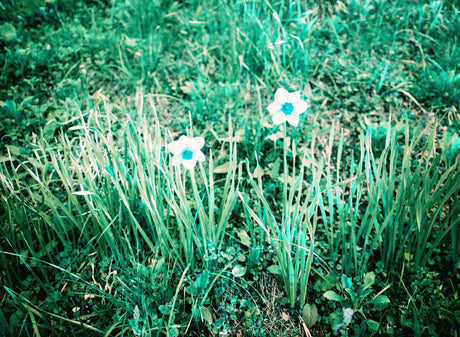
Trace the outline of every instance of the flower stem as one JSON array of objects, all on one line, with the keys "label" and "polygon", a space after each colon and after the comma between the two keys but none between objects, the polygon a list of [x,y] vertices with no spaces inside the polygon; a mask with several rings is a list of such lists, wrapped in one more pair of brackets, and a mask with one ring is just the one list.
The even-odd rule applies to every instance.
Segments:
[{"label": "flower stem", "polygon": [[287,192],[288,186],[288,176],[289,172],[287,162],[287,153],[288,149],[287,140],[287,129],[285,125],[283,128],[284,135],[283,142],[283,163],[284,167],[283,188],[283,202],[285,210],[284,209],[283,216],[283,223],[285,223],[286,217],[289,213],[288,208],[287,210],[288,204]]}]

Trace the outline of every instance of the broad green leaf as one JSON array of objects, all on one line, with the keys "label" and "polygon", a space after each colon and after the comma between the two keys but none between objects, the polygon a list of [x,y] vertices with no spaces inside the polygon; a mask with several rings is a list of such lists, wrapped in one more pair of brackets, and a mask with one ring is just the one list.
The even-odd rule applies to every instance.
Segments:
[{"label": "broad green leaf", "polygon": [[371,271],[371,272],[366,273],[364,276],[364,289],[366,289],[372,286],[375,282],[375,273]]},{"label": "broad green leaf", "polygon": [[368,320],[367,318],[366,323],[371,331],[376,332],[379,330],[379,325],[380,327],[379,323],[373,320],[369,319]]},{"label": "broad green leaf", "polygon": [[10,41],[16,39],[16,30],[14,26],[12,24],[8,23],[4,23],[1,27],[0,31],[1,33],[1,38],[5,41]]},{"label": "broad green leaf", "polygon": [[12,116],[16,118],[16,110],[17,112],[16,104],[15,102],[11,100],[8,100],[3,103],[5,103],[4,106],[11,115]]},{"label": "broad green leaf", "polygon": [[302,312],[302,317],[304,321],[308,328],[310,328],[316,324],[318,317],[318,311],[316,305],[312,304],[306,304],[303,309]]},{"label": "broad green leaf", "polygon": [[204,306],[201,310],[201,314],[204,321],[205,320],[210,326],[213,322],[213,320],[212,313],[205,307]]},{"label": "broad green leaf", "polygon": [[241,231],[237,234],[241,241],[241,243],[247,247],[251,246],[250,245],[250,238],[246,231]]},{"label": "broad green leaf", "polygon": [[344,302],[345,300],[344,298],[335,292],[331,290],[329,290],[323,294],[324,297],[330,300],[340,302]]},{"label": "broad green leaf", "polygon": [[21,326],[21,322],[24,320],[25,312],[23,312],[20,310],[19,310],[15,312],[10,316],[9,321],[10,327],[12,327]]},{"label": "broad green leaf", "polygon": [[353,284],[352,279],[346,276],[347,275],[342,275],[342,284],[345,289],[351,289],[353,288]]},{"label": "broad green leaf", "polygon": [[240,277],[244,275],[246,271],[246,269],[245,267],[240,265],[236,265],[232,270],[232,272],[233,276],[238,277]]},{"label": "broad green leaf", "polygon": [[280,267],[277,265],[272,265],[268,267],[267,270],[271,273],[276,275],[280,275],[281,271],[280,273]]},{"label": "broad green leaf", "polygon": [[390,299],[385,295],[379,295],[379,296],[372,300],[371,302],[374,304],[388,304],[390,303]]}]

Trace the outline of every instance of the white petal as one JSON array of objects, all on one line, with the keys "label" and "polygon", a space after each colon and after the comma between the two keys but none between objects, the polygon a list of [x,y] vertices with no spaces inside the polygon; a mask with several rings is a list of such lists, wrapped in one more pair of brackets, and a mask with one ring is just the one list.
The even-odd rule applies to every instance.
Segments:
[{"label": "white petal", "polygon": [[305,112],[309,106],[307,102],[303,100],[300,100],[293,104],[294,106],[294,114],[298,114],[297,115]]},{"label": "white petal", "polygon": [[190,140],[187,136],[182,136],[178,139],[180,140],[174,141],[172,142],[167,145],[168,150],[174,154],[180,153],[187,147]]},{"label": "white petal", "polygon": [[280,88],[275,92],[275,102],[283,104],[281,103],[283,103],[287,101],[289,97],[289,93],[286,89]]},{"label": "white petal", "polygon": [[182,155],[180,153],[179,154],[175,154],[172,159],[172,163],[173,165],[177,165],[181,164],[182,160],[183,162]]},{"label": "white petal", "polygon": [[194,153],[194,158],[199,161],[205,161],[206,157],[205,159],[205,156],[202,151],[198,151]]},{"label": "white petal", "polygon": [[293,126],[297,126],[299,123],[299,115],[295,114],[290,114],[292,115],[286,116],[286,118],[289,124]]},{"label": "white petal", "polygon": [[196,164],[197,160],[196,158],[193,158],[189,160],[183,160],[182,163],[183,164],[185,168],[189,169],[193,169]]},{"label": "white petal", "polygon": [[193,138],[188,140],[188,145],[190,149],[190,150],[194,152],[199,150],[203,147],[205,142],[203,137],[195,137]]},{"label": "white petal", "polygon": [[284,123],[286,120],[286,115],[284,113],[280,112],[278,113],[277,113],[272,116],[273,120],[273,123],[276,125]]},{"label": "white petal", "polygon": [[288,102],[294,103],[300,100],[300,93],[299,91],[295,91],[295,92],[290,93],[288,98]]},{"label": "white petal", "polygon": [[267,110],[272,114],[274,114],[280,111],[282,106],[282,105],[275,102],[273,103],[271,103],[268,107],[267,105]]},{"label": "white petal", "polygon": [[167,147],[168,151],[176,155],[177,154],[181,153],[185,147],[184,146],[182,141],[178,140],[179,141],[174,141],[168,144]]},{"label": "white petal", "polygon": [[178,141],[182,144],[184,145],[184,147],[188,146],[189,142],[190,142],[190,138],[188,136],[182,135],[179,139]]}]

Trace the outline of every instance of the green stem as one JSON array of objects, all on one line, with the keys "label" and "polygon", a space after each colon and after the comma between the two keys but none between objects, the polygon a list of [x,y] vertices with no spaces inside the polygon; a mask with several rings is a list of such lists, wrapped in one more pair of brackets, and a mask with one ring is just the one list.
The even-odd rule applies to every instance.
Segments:
[{"label": "green stem", "polygon": [[288,176],[289,172],[287,164],[287,153],[288,149],[287,140],[287,135],[286,126],[284,126],[284,131],[283,129],[284,134],[283,141],[283,161],[284,167],[283,188],[283,202],[284,206],[283,219],[283,224],[284,224],[289,213],[289,210],[287,209],[288,205],[287,190],[288,180]]}]

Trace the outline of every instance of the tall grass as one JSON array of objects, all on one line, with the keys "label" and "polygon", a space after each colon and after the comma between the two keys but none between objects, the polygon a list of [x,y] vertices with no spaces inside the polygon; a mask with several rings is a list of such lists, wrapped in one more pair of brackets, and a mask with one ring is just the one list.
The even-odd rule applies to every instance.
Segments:
[{"label": "tall grass", "polygon": [[[259,175],[257,180],[249,171],[248,164],[249,183],[256,195],[260,207],[254,207],[241,193],[240,196],[246,209],[255,223],[263,229],[276,254],[278,266],[291,307],[304,307],[307,295],[307,288],[315,252],[315,233],[318,219],[317,214],[320,206],[319,201],[321,191],[319,187],[322,166],[317,167],[313,161],[310,167],[305,167],[302,163],[300,171],[296,174],[296,150],[295,145],[292,141],[292,166],[288,165],[287,159],[288,145],[289,140],[286,136],[286,129],[284,129],[284,152],[282,183],[282,190],[279,196],[279,200],[275,199],[275,204],[271,203],[264,192],[267,188]],[[305,169],[310,169],[313,175],[305,182]],[[281,209],[276,209],[278,204]],[[273,184],[269,180],[268,184]]]},{"label": "tall grass", "polygon": [[[427,265],[434,253],[442,250],[451,232],[453,236],[459,223],[457,198],[460,191],[459,171],[455,165],[446,167],[443,162],[443,155],[436,152],[436,130],[429,132],[421,130],[411,136],[409,125],[406,125],[405,132],[401,137],[391,126],[387,130],[385,146],[380,155],[374,155],[372,134],[361,135],[359,156],[357,160],[351,159],[348,172],[344,175],[337,169],[335,173],[329,162],[325,169],[326,185],[324,206],[329,212],[322,212],[322,221],[326,224],[329,249],[332,254],[340,250],[342,270],[345,275],[362,275],[369,270],[369,262],[372,258],[382,261],[387,272],[397,272],[405,264],[410,264],[420,268]],[[349,179],[343,190],[332,184]],[[342,160],[342,141],[337,150],[337,162]]]},{"label": "tall grass", "polygon": [[[459,156],[442,152],[437,138],[458,132],[458,43],[459,13],[454,3],[438,1],[348,1],[330,2],[300,1],[171,1],[130,0],[103,5],[103,1],[74,3],[30,0],[25,4],[13,1],[0,5],[0,14],[9,21],[0,28],[1,89],[6,93],[1,103],[0,148],[0,332],[4,326],[10,335],[59,334],[61,329],[113,335],[175,335],[188,332],[215,334],[238,330],[255,322],[277,321],[292,326],[284,310],[304,308],[318,288],[316,282],[338,271],[345,293],[352,278],[365,282],[356,288],[367,295],[358,299],[359,305],[388,303],[378,295],[368,302],[373,287],[392,282],[394,312],[380,330],[404,332],[412,324],[425,324],[423,317],[409,320],[405,304],[421,298],[419,307],[441,308],[432,326],[448,313],[455,323],[456,283],[441,278],[459,274],[435,263],[439,261],[450,267],[460,257],[459,204]],[[265,111],[267,92],[280,86],[302,91],[312,102],[310,113],[293,133],[264,130],[271,123]],[[206,161],[190,172],[172,165],[165,146],[180,133],[206,137]],[[433,268],[433,288],[441,301],[412,296],[421,285],[403,278]],[[286,300],[257,293],[267,279],[278,281]],[[369,126],[375,123],[385,125],[390,110],[393,118],[379,139]],[[361,333],[363,315],[356,315],[347,332]],[[345,301],[323,304],[317,297],[320,314]],[[326,334],[323,326],[331,323],[325,313],[315,334]],[[148,95],[131,96],[134,88]],[[193,126],[181,111],[188,111]],[[41,134],[38,126],[46,122]]]},{"label": "tall grass", "polygon": [[[150,259],[161,262],[152,274],[153,279],[157,273],[168,275],[178,265],[182,274],[180,279],[163,279],[163,289],[175,288],[179,291],[194,272],[203,268],[214,271],[230,218],[236,202],[236,147],[230,131],[228,164],[223,180],[215,181],[211,153],[208,168],[201,166],[197,174],[171,165],[164,147],[170,136],[157,122],[150,123],[149,119],[156,120],[154,102],[148,98],[149,107],[144,107],[144,98],[139,95],[135,114],[125,115],[122,122],[112,113],[107,103],[101,110],[94,109],[74,120],[73,125],[64,130],[56,143],[51,144],[42,139],[34,150],[34,156],[24,162],[8,161],[2,164],[2,204],[8,218],[8,225],[2,228],[2,263],[9,268],[18,263],[23,264],[39,283],[44,292],[52,292],[49,270],[55,268],[61,272],[59,256],[63,249],[83,247],[98,258],[109,257],[119,269],[127,263],[136,265]],[[8,275],[8,285],[23,277],[12,270]],[[166,293],[159,293],[158,304],[170,302]],[[131,287],[120,278],[121,288]],[[170,315],[167,326],[176,325]],[[149,308],[138,303],[145,314]],[[21,302],[21,297],[12,296]],[[170,310],[178,310],[173,305]]]},{"label": "tall grass", "polygon": [[[262,168],[252,171],[248,162],[246,175],[237,163],[237,143],[232,130],[222,144],[227,154],[224,164],[215,169],[213,151],[209,151],[206,166],[202,164],[193,171],[171,164],[164,145],[173,140],[159,124],[152,98],[139,95],[136,104],[136,113],[115,117],[107,101],[100,109],[90,110],[71,122],[54,144],[41,138],[28,161],[6,160],[1,167],[2,205],[7,221],[2,228],[2,265],[18,268],[4,275],[10,286],[29,273],[44,292],[50,292],[55,281],[49,271],[54,269],[85,288],[85,293],[97,293],[115,307],[121,305],[109,285],[102,287],[62,265],[61,258],[66,251],[81,248],[100,260],[108,257],[118,269],[128,264],[144,276],[132,279],[126,275],[112,276],[124,299],[132,296],[125,305],[128,311],[136,310],[136,319],[113,324],[108,330],[125,331],[130,328],[147,335],[153,331],[174,335],[191,324],[191,313],[175,314],[186,304],[177,297],[189,285],[193,285],[191,306],[195,312],[210,324],[212,317],[207,306],[213,285],[233,266],[232,275],[237,278],[244,276],[246,268],[231,261],[225,265],[218,261],[227,245],[225,240],[240,215],[235,212],[239,198],[246,214],[251,235],[244,245],[249,247],[250,267],[266,249],[252,222],[261,228],[269,245],[274,251],[278,268],[270,267],[271,271],[280,275],[291,308],[302,308],[306,305],[311,276],[322,276],[334,268],[331,262],[338,262],[344,278],[373,274],[377,262],[381,262],[388,273],[397,273],[406,265],[420,269],[432,263],[432,258],[452,242],[452,252],[455,257],[459,206],[457,200],[460,190],[458,164],[446,166],[445,154],[436,152],[436,131],[423,131],[398,133],[391,127],[387,128],[383,147],[376,146],[375,132],[361,134],[358,153],[345,158],[342,134],[336,143],[335,129],[331,129],[327,146],[319,141],[318,129],[313,130],[310,144],[287,136],[284,128],[283,144],[282,155],[281,167],[268,176],[261,174]],[[27,311],[31,321],[50,317],[49,312],[33,306],[28,299],[7,285],[8,295]],[[164,290],[151,301],[144,302],[143,295],[150,289]],[[79,321],[61,315],[51,314],[70,324]],[[162,314],[161,323],[154,323],[154,317]],[[154,282],[144,287],[146,279]],[[131,291],[129,282],[137,285]],[[193,136],[191,123],[188,135]],[[273,186],[280,192],[272,194]],[[88,323],[87,328],[99,329]],[[239,185],[246,178],[248,184]]]}]

